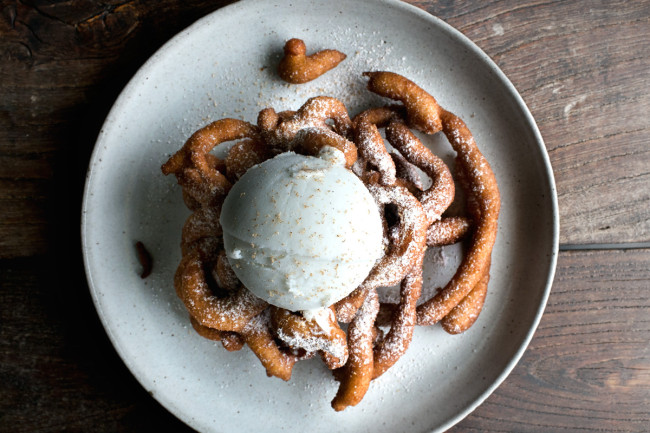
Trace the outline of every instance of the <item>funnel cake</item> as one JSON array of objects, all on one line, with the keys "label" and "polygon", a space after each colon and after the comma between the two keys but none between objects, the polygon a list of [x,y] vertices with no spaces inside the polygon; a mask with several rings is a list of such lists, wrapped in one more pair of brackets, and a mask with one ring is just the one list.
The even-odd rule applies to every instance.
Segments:
[{"label": "funnel cake", "polygon": [[[185,203],[192,212],[182,229],[182,258],[175,275],[174,286],[190,315],[190,322],[199,335],[222,343],[228,351],[239,350],[246,344],[258,357],[269,375],[289,380],[295,362],[319,355],[341,384],[331,406],[338,411],[360,403],[373,380],[393,366],[409,347],[416,325],[429,325],[442,320],[443,329],[451,333],[463,332],[477,319],[487,290],[491,251],[494,243],[499,205],[499,195],[494,176],[463,121],[438,105],[434,98],[408,79],[390,72],[367,72],[369,90],[402,103],[369,109],[351,119],[342,101],[324,95],[310,99],[296,111],[276,112],[272,107],[260,111],[256,125],[237,119],[221,119],[200,129],[161,167],[164,174],[174,174],[181,186]],[[278,249],[251,244],[246,252],[224,244],[223,210],[234,184],[288,153],[325,158],[362,183],[379,217],[380,255],[362,277],[361,283],[318,311],[283,308],[275,304],[272,286],[263,300],[243,284],[239,260],[245,252],[253,257]],[[447,245],[462,239],[471,234],[466,256],[452,280],[431,299],[422,300],[422,269],[426,247]],[[448,167],[419,140],[410,127],[431,135],[442,130],[457,153],[458,180],[468,199],[468,216],[447,216],[443,214],[455,198],[454,181]],[[399,285],[399,303],[380,304],[377,288]],[[235,141],[223,161],[209,151],[225,141]],[[318,181],[325,171],[306,166],[301,169]],[[383,128],[395,152],[388,152],[378,128]],[[281,262],[272,256],[263,262],[265,272]],[[431,186],[424,188],[420,172],[430,179]],[[296,192],[296,198],[285,196],[285,200],[308,200]],[[350,323],[345,332],[339,324]]]}]

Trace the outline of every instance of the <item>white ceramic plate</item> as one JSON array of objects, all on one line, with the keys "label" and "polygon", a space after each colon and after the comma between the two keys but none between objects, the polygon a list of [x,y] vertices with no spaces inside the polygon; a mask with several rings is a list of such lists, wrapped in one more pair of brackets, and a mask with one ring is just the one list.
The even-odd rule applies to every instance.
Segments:
[{"label": "white ceramic plate", "polygon": [[[170,411],[197,430],[211,432],[307,431],[312,432],[424,432],[445,430],[471,412],[504,380],[524,351],[540,319],[553,279],[558,245],[558,214],[553,176],[543,142],[532,117],[513,86],[490,59],[458,31],[417,8],[395,1],[336,1],[295,2],[287,1],[245,1],[220,9],[179,34],[155,54],[132,79],[115,104],[100,133],[90,165],[83,204],[82,234],[87,276],[96,308],[109,336],[125,363],[145,388]],[[290,382],[268,377],[250,350],[228,353],[220,345],[197,336],[188,324],[188,315],[173,291],[172,277],[180,257],[180,231],[187,214],[175,179],[162,176],[159,167],[199,127],[221,117],[235,117],[254,122],[258,111],[268,105],[280,109],[297,109],[308,97],[323,93],[343,99],[352,114],[369,105],[383,102],[366,91],[359,73],[365,70],[391,70],[411,78],[435,96],[441,105],[465,119],[497,175],[503,203],[487,301],[478,323],[464,335],[449,336],[437,326],[417,329],[410,350],[395,366],[372,384],[362,404],[336,414],[329,406],[338,385],[318,359],[299,363]],[[334,47],[348,54],[348,58],[335,70],[303,86],[286,85],[274,74],[284,41],[292,37],[304,38],[309,50]],[[452,274],[457,258],[453,248],[443,252],[433,251],[427,256],[427,288]],[[154,272],[147,280],[141,280],[133,242],[142,240],[155,258]],[[426,142],[448,158],[452,154],[443,137],[428,138]]]}]

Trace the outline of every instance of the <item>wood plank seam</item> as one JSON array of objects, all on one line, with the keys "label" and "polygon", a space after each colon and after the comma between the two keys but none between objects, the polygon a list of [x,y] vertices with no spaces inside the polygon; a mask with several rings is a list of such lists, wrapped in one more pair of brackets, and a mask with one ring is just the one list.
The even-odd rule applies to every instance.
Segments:
[{"label": "wood plank seam", "polygon": [[584,251],[588,251],[595,250],[593,251],[604,250],[623,250],[646,249],[650,249],[650,242],[637,242],[635,243],[602,243],[584,244],[564,244],[559,246],[559,251],[573,251],[577,250]]}]

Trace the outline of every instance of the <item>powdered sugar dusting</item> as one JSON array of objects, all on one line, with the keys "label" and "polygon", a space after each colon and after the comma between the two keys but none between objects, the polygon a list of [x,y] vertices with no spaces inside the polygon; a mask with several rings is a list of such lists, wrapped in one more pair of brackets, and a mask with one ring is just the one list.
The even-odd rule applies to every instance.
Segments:
[{"label": "powdered sugar dusting", "polygon": [[383,340],[379,343],[375,349],[375,375],[377,376],[381,374],[389,368],[405,353],[409,346],[411,341],[416,323],[416,305],[421,293],[422,285],[422,263],[423,257],[421,257],[410,272],[401,283],[400,298],[400,302],[392,321],[390,330]]},{"label": "powdered sugar dusting", "polygon": [[376,290],[369,290],[363,303],[353,321],[353,326],[350,327],[348,338],[350,342],[350,362],[356,365],[361,366],[367,365],[373,361],[372,357],[373,343],[372,335],[374,326],[375,319],[379,310],[378,296]]},{"label": "powdered sugar dusting", "polygon": [[333,340],[326,337],[329,335],[324,332],[321,334],[310,334],[306,335],[290,334],[285,333],[279,328],[276,332],[277,338],[290,347],[303,349],[309,352],[313,352],[324,351],[330,353],[337,358],[344,358],[347,352],[347,346],[344,341]]},{"label": "powdered sugar dusting", "polygon": [[427,225],[425,216],[421,205],[411,194],[399,187],[384,187],[370,183],[367,188],[380,206],[391,203],[397,206],[401,222],[400,239],[401,249],[395,253],[389,252],[375,268],[376,269],[362,285],[366,287],[383,287],[390,286],[399,282],[413,265],[419,254],[423,254],[425,230]]},{"label": "powdered sugar dusting", "polygon": [[381,175],[381,180],[383,184],[390,185],[395,184],[396,178],[396,170],[394,162],[385,148],[384,141],[375,125],[367,122],[363,122],[356,127],[356,141],[359,151],[364,159],[375,166]]},{"label": "powdered sugar dusting", "polygon": [[389,127],[388,135],[392,143],[408,161],[422,170],[432,181],[430,188],[418,195],[427,214],[429,224],[439,220],[443,212],[447,209],[454,199],[455,188],[453,178],[446,164],[423,145],[421,141],[404,125],[396,124]]}]

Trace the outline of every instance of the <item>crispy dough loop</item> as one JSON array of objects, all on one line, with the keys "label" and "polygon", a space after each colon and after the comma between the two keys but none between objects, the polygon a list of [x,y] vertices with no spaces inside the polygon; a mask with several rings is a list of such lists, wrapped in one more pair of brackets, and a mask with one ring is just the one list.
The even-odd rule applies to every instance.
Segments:
[{"label": "crispy dough loop", "polygon": [[165,175],[174,173],[186,196],[186,201],[192,210],[197,209],[197,203],[204,207],[214,206],[219,204],[231,187],[231,182],[216,168],[220,166],[209,153],[217,145],[224,142],[246,138],[259,140],[258,128],[250,123],[235,119],[222,119],[211,123],[195,132],[187,141],[183,147],[171,157],[161,168]]},{"label": "crispy dough loop", "polygon": [[271,324],[278,339],[290,347],[296,349],[302,349],[308,352],[317,352],[321,353],[330,369],[340,368],[345,364],[348,358],[348,351],[346,334],[339,326],[331,309],[330,317],[324,318],[327,322],[325,330],[314,320],[308,320],[299,314],[271,305],[270,312]]},{"label": "crispy dough loop", "polygon": [[377,378],[395,364],[408,348],[412,339],[414,330],[417,320],[416,312],[417,302],[420,296],[423,282],[422,273],[422,264],[424,257],[424,250],[411,270],[402,281],[400,287],[400,301],[392,315],[389,332],[376,345],[374,349],[374,363],[373,378]]},{"label": "crispy dough loop", "polygon": [[380,287],[387,287],[399,283],[414,266],[424,253],[426,246],[426,231],[428,226],[424,210],[420,202],[403,187],[398,185],[384,186],[379,184],[378,175],[376,174],[363,180],[380,207],[390,204],[395,204],[400,218],[400,229],[394,232],[387,252],[373,269],[361,285],[345,298],[335,304],[337,319],[342,322],[347,323],[351,320],[365,298],[368,290]]},{"label": "crispy dough loop", "polygon": [[425,189],[424,185],[415,165],[412,164],[400,154],[395,152],[391,152],[390,155],[396,167],[396,173],[398,180],[404,182],[410,192],[414,194]]},{"label": "crispy dough loop", "polygon": [[411,195],[406,188],[399,186],[381,186],[375,176],[366,180],[366,186],[378,205],[382,207],[388,204],[395,204],[400,218],[400,228],[396,242],[390,245],[388,252],[372,270],[360,287],[364,289],[390,286],[399,283],[414,265],[426,247],[426,231],[427,227],[425,213],[420,202]]},{"label": "crispy dough loop", "polygon": [[396,115],[395,111],[388,107],[381,107],[369,109],[355,116],[353,123],[354,140],[357,145],[360,156],[365,164],[370,164],[375,167],[380,174],[380,180],[383,185],[393,185],[396,181],[396,168],[393,160],[385,146],[384,141],[380,133],[378,128],[386,126]]},{"label": "crispy dough loop", "polygon": [[203,208],[199,208],[188,217],[185,222],[182,229],[182,239],[181,246],[182,254],[186,255],[195,248],[197,241],[206,238],[212,238],[216,241],[218,241],[223,232],[219,221],[220,207],[207,207]]},{"label": "crispy dough loop", "polygon": [[409,125],[421,131],[429,134],[433,134],[441,130],[442,126],[439,111],[439,107],[434,97],[423,90],[413,82],[398,74],[384,71],[378,72],[364,72],[362,75],[369,78],[367,86],[369,90],[381,96],[402,102],[407,113],[407,118]]},{"label": "crispy dough loop", "polygon": [[[290,115],[277,113],[273,108],[265,108],[258,114],[258,125],[264,140],[270,146],[273,153],[277,154],[291,150],[290,145],[295,136],[301,129],[314,128],[329,129],[344,137],[348,137],[351,127],[351,121],[348,113],[343,103],[333,97],[319,96],[310,99],[294,113]],[[329,119],[334,123],[331,127],[328,123]]]},{"label": "crispy dough loop", "polygon": [[348,407],[358,404],[363,398],[368,389],[373,376],[373,343],[375,336],[375,321],[379,308],[378,296],[375,289],[370,289],[366,293],[362,304],[348,328],[348,342],[350,354],[347,362],[340,377],[341,382],[336,395],[332,402],[332,407],[338,412]]},{"label": "crispy dough loop", "polygon": [[337,302],[334,306],[336,317],[339,322],[346,323],[350,323],[353,319],[358,310],[362,304],[367,294],[367,290],[363,288],[357,288],[344,298]]},{"label": "crispy dough loop", "polygon": [[229,181],[233,184],[238,181],[240,177],[244,175],[247,170],[255,165],[262,163],[270,157],[270,152],[259,140],[247,139],[236,143],[230,148],[224,162],[226,175]]},{"label": "crispy dough loop", "polygon": [[328,129],[310,127],[302,129],[297,133],[291,143],[291,148],[299,152],[308,155],[317,156],[328,147],[335,149],[341,153],[345,161],[345,167],[350,169],[357,160],[357,148],[354,143]]},{"label": "crispy dough loop", "polygon": [[449,312],[441,321],[442,328],[450,334],[458,334],[466,331],[476,322],[483,307],[487,293],[488,285],[490,277],[489,266],[477,284],[464,299]]},{"label": "crispy dough loop", "polygon": [[442,214],[454,200],[455,191],[454,180],[446,164],[426,147],[404,123],[397,121],[392,121],[386,128],[386,136],[390,144],[398,150],[407,161],[419,168],[432,179],[432,185],[427,190],[417,193],[416,197],[421,201],[426,213],[430,225],[441,219]]},{"label": "crispy dough loop", "polygon": [[445,217],[431,225],[427,231],[427,247],[437,247],[449,245],[456,243],[463,239],[470,231],[472,224],[468,218],[460,216],[456,216],[452,217]]},{"label": "crispy dough loop", "polygon": [[290,380],[293,367],[298,360],[298,356],[282,350],[275,341],[270,328],[271,327],[269,314],[269,310],[265,308],[265,311],[251,319],[246,325],[242,331],[243,338],[251,350],[258,358],[266,370],[267,376],[274,376],[286,381]]},{"label": "crispy dough loop", "polygon": [[237,351],[241,349],[245,343],[244,339],[239,333],[228,331],[221,331],[201,325],[194,317],[190,316],[190,321],[193,328],[201,337],[215,341],[220,341],[225,349],[229,351]]},{"label": "crispy dough loop", "polygon": [[500,209],[500,196],[495,177],[487,161],[479,150],[469,130],[461,119],[448,111],[442,110],[441,116],[444,132],[453,148],[457,153],[456,164],[463,173],[471,189],[471,194],[476,204],[479,214],[470,245],[456,273],[449,283],[432,298],[421,304],[418,308],[418,324],[432,324],[437,322],[445,316],[467,296],[489,270],[492,249],[496,239],[498,214]]},{"label": "crispy dough loop", "polygon": [[280,78],[287,82],[294,84],[302,84],[313,80],[335,67],[346,58],[345,54],[339,51],[330,49],[322,50],[307,56],[305,43],[301,39],[293,38],[286,42],[284,48],[284,56],[279,65],[278,70]]},{"label": "crispy dough loop", "polygon": [[208,285],[204,269],[204,264],[198,252],[192,251],[183,257],[179,266],[175,280],[177,293],[192,316],[203,326],[223,331],[230,331],[239,332],[246,326],[249,320],[262,312],[268,306],[265,302],[251,294],[244,286],[240,286],[237,290],[223,297],[218,297],[214,295]]}]

